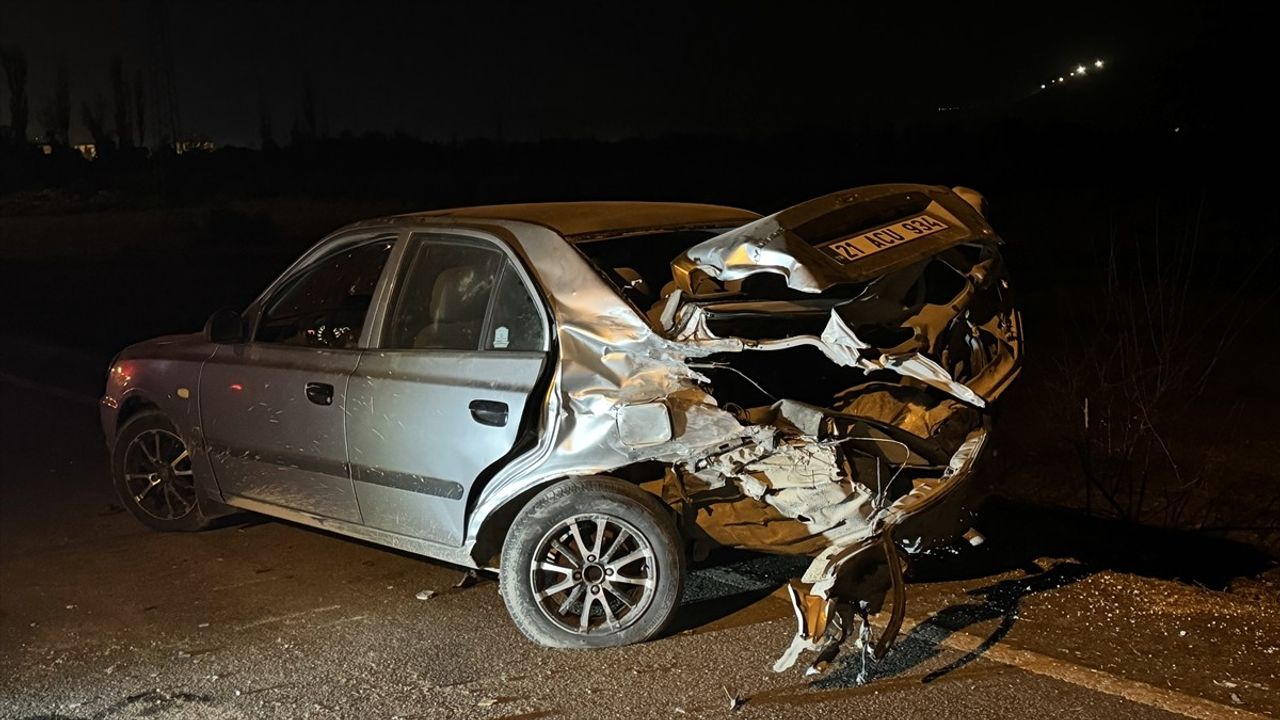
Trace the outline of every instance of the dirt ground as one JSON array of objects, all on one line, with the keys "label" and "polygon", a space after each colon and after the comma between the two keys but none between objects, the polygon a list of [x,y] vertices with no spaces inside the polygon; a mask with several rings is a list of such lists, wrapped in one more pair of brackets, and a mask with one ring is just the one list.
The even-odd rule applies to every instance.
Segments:
[{"label": "dirt ground", "polygon": [[[0,217],[5,322],[0,341],[0,514],[0,718],[225,717],[493,717],[726,715],[735,696],[740,716],[881,717],[889,713],[932,716],[1251,717],[1280,713],[1280,605],[1274,562],[1262,551],[1278,544],[1276,516],[1280,384],[1248,371],[1250,355],[1234,355],[1215,377],[1201,409],[1173,438],[1196,455],[1215,459],[1198,491],[1208,512],[1190,518],[1181,531],[1161,531],[1082,517],[1083,493],[1071,447],[1059,432],[1075,409],[1051,398],[1060,361],[1069,348],[1054,298],[1063,293],[1040,262],[1011,263],[1024,291],[1029,364],[1001,408],[998,454],[987,474],[996,496],[979,525],[990,541],[984,547],[913,562],[908,629],[865,687],[853,682],[858,668],[846,661],[818,679],[768,671],[791,635],[794,621],[777,588],[799,567],[780,559],[730,555],[695,573],[675,633],[643,646],[589,653],[547,651],[527,644],[510,623],[492,581],[455,589],[461,570],[280,522],[242,515],[213,532],[161,536],[142,529],[111,500],[94,405],[110,355],[130,342],[162,333],[195,330],[217,306],[243,306],[301,250],[346,220],[399,209],[371,203],[293,203]],[[1035,243],[1037,226],[1014,217],[1001,231]]]},{"label": "dirt ground", "polygon": [[[640,646],[593,652],[551,651],[527,643],[509,621],[492,579],[456,589],[462,570],[286,523],[245,515],[203,534],[160,534],[144,529],[112,502],[91,400],[70,390],[54,393],[6,377],[0,464],[4,467],[0,519],[0,718],[501,717],[882,717],[888,714],[939,717],[1259,717],[1280,714],[1280,606],[1273,591],[1233,593],[1217,589],[1265,571],[1269,561],[1232,548],[1172,544],[1168,538],[1118,535],[1113,525],[1081,525],[1070,515],[1010,505],[993,507],[984,547],[914,561],[907,629],[866,685],[856,684],[857,662],[850,653],[823,677],[771,673],[770,663],[788,642],[795,622],[778,588],[801,564],[782,558],[724,555],[694,573],[676,627],[669,636]],[[730,696],[744,704],[731,712]]]}]

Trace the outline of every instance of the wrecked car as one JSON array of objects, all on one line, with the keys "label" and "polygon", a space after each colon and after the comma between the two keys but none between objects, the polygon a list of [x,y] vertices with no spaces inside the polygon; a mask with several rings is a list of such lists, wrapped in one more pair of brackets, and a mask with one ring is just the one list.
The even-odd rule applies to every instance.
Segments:
[{"label": "wrecked car", "polygon": [[[133,516],[159,530],[195,530],[234,508],[254,511],[465,566],[497,569],[502,596],[518,628],[534,642],[556,647],[606,647],[642,641],[661,633],[678,610],[688,560],[719,546],[812,557],[807,570],[788,585],[799,629],[774,669],[784,670],[808,652],[819,670],[851,635],[866,653],[883,654],[902,620],[904,556],[957,541],[970,527],[977,467],[987,446],[991,406],[1019,373],[1022,334],[997,236],[984,219],[983,199],[971,189],[883,184],[842,191],[764,217],[737,208],[681,203],[587,202],[474,207],[381,218],[343,227],[308,251],[242,312],[219,310],[200,333],[159,338],[129,347],[112,360],[101,408],[115,489]],[[886,608],[890,621],[874,644],[867,618]]]}]

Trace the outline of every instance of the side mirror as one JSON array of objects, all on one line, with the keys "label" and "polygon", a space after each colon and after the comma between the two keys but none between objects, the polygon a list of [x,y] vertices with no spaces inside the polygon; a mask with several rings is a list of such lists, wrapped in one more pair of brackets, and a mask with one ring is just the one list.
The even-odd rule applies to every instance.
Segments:
[{"label": "side mirror", "polygon": [[244,341],[246,332],[245,324],[240,313],[230,308],[223,308],[214,312],[207,321],[204,328],[204,335],[209,342],[220,344],[232,344]]}]

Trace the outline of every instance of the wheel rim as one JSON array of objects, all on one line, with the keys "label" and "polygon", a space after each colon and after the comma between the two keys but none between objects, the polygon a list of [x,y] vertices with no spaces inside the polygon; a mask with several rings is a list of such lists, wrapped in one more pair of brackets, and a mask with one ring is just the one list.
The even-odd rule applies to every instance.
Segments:
[{"label": "wheel rim", "polygon": [[159,520],[172,521],[185,517],[193,511],[196,505],[196,492],[190,455],[182,439],[170,430],[150,429],[139,433],[127,446],[124,455],[124,481],[130,498],[142,511]]},{"label": "wheel rim", "polygon": [[535,601],[543,614],[560,628],[577,635],[600,635],[618,632],[633,624],[644,614],[653,599],[658,578],[658,568],[651,543],[631,524],[614,517],[598,514],[579,514],[562,521],[543,536],[531,561],[530,578]]}]

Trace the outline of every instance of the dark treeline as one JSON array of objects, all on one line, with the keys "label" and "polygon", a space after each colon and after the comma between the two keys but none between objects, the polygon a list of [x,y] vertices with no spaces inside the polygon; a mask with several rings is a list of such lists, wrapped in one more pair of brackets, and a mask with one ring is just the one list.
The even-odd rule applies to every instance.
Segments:
[{"label": "dark treeline", "polygon": [[[637,138],[613,142],[561,139],[529,143],[498,143],[485,138],[453,143],[425,142],[401,135],[347,136],[264,150],[231,148],[175,154],[172,150],[126,149],[87,160],[72,148],[45,154],[38,147],[9,145],[0,150],[0,195],[57,189],[76,199],[130,205],[185,205],[215,198],[328,197],[395,199],[426,207],[493,202],[616,198],[690,200],[736,204],[766,210],[839,188],[876,182],[907,181],[970,185],[991,194],[1037,186],[1045,190],[1089,188],[1118,190],[1154,186],[1217,185],[1240,156],[1222,153],[1192,129],[1170,127],[1161,132],[1118,132],[1064,124],[1034,125],[1016,119],[989,125],[960,123],[868,128],[846,137],[795,135],[751,139],[697,136]],[[6,211],[21,212],[22,204],[9,203]]]},{"label": "dark treeline", "polygon": [[[874,107],[858,117],[827,118],[819,97],[781,109],[813,121],[813,130],[763,136],[726,131],[715,135],[642,137],[618,141],[562,139],[512,143],[483,138],[449,142],[419,140],[407,134],[328,134],[316,117],[317,100],[308,84],[287,137],[274,138],[272,119],[260,109],[261,149],[225,148],[177,153],[171,138],[152,131],[141,86],[118,61],[110,64],[111,102],[103,96],[79,103],[79,119],[94,138],[98,158],[89,161],[65,142],[71,100],[64,97],[45,109],[41,145],[27,141],[26,118],[18,123],[26,61],[11,48],[6,55],[13,123],[0,144],[0,196],[58,189],[63,197],[107,203],[176,206],[218,199],[281,197],[330,197],[394,199],[422,207],[527,200],[614,198],[664,198],[733,203],[766,210],[833,189],[872,182],[915,181],[971,185],[993,195],[1034,186],[1049,189],[1221,186],[1257,152],[1258,138],[1270,134],[1235,96],[1238,86],[1228,79],[1231,64],[1208,47],[1157,64],[1120,66],[998,104],[943,110],[925,116],[881,118]],[[26,203],[6,202],[5,212],[22,212]]]}]

